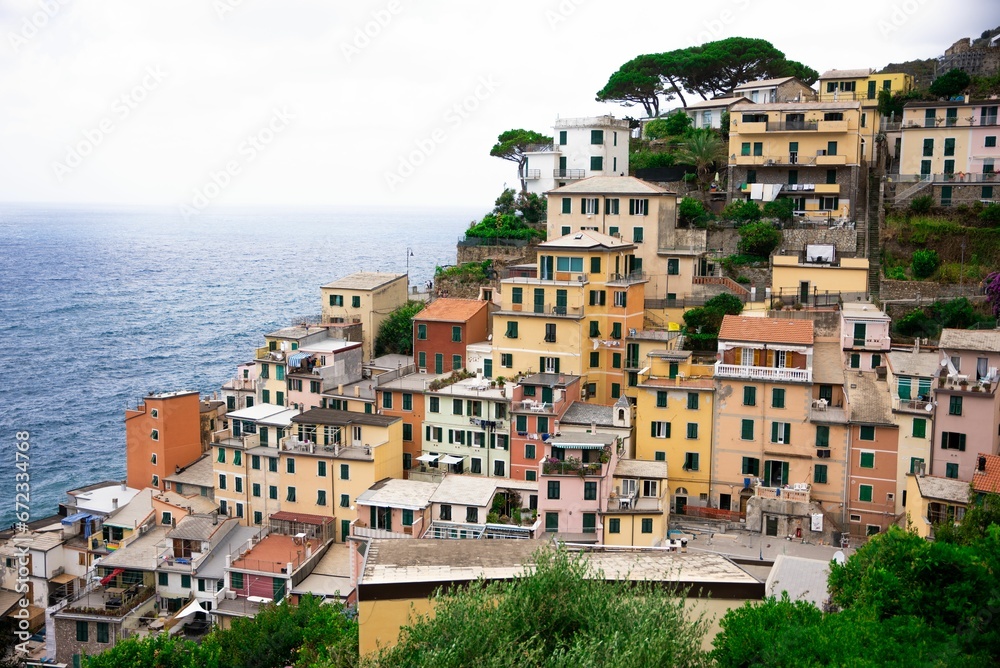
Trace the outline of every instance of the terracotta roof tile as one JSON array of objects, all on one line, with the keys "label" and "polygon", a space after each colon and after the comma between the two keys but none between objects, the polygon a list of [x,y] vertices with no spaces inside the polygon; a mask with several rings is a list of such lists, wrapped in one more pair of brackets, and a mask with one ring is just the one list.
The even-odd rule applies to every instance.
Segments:
[{"label": "terracotta roof tile", "polygon": [[482,300],[451,298],[438,298],[414,316],[414,321],[434,321],[457,322],[466,322],[487,306],[487,302]]},{"label": "terracotta roof tile", "polygon": [[719,334],[720,340],[766,343],[780,343],[810,345],[814,344],[813,325],[812,320],[793,320],[725,315]]},{"label": "terracotta roof tile", "polygon": [[978,470],[978,464],[973,476],[972,485],[976,492],[985,493],[1000,493],[1000,456],[988,454],[979,453],[978,457],[985,458],[985,471],[982,472]]}]

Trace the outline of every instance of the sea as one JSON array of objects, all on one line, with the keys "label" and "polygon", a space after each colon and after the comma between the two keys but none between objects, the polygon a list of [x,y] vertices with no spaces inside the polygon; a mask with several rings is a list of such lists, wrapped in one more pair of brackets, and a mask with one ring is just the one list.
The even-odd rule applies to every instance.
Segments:
[{"label": "sea", "polygon": [[0,468],[0,528],[14,523],[16,490],[18,432],[27,432],[31,520],[55,514],[67,491],[96,482],[125,479],[124,411],[149,393],[193,389],[209,396],[235,374],[237,364],[251,359],[266,332],[320,315],[320,285],[357,271],[409,272],[411,285],[422,286],[433,277],[435,266],[455,264],[456,244],[471,220],[485,212],[472,209],[349,208],[324,210],[210,209],[186,219],[174,208],[100,207],[87,208],[32,205],[0,205]]}]

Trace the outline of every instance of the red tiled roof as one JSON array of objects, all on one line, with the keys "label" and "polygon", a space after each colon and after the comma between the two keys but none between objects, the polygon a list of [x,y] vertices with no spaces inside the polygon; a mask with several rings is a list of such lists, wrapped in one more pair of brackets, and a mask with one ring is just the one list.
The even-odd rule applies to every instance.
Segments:
[{"label": "red tiled roof", "polygon": [[[984,493],[1000,493],[1000,456],[979,453],[975,470],[972,482],[973,489],[977,492]],[[978,458],[985,458],[985,471],[979,471]]]},{"label": "red tiled roof", "polygon": [[487,305],[486,301],[470,299],[448,298],[438,298],[414,316],[415,321],[467,322]]},{"label": "red tiled roof", "polygon": [[814,343],[813,326],[812,320],[796,320],[725,315],[719,334],[719,340],[755,342],[762,343],[781,343],[811,345]]},{"label": "red tiled roof", "polygon": [[297,522],[302,524],[321,525],[332,523],[334,518],[324,516],[286,511],[281,511],[270,514],[271,520]]}]

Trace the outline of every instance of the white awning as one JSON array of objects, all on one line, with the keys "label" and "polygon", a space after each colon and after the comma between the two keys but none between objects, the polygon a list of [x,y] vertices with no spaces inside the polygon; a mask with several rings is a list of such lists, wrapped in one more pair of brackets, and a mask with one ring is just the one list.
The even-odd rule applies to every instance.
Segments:
[{"label": "white awning", "polygon": [[440,462],[446,465],[450,465],[455,464],[462,462],[464,458],[456,456],[450,455],[446,455],[441,458]]},{"label": "white awning", "polygon": [[181,618],[199,612],[208,614],[208,611],[201,607],[198,600],[194,600],[177,613],[176,618]]},{"label": "white awning", "polygon": [[428,462],[432,462],[436,461],[439,457],[438,455],[425,454],[417,457],[417,461]]},{"label": "white awning", "polygon": [[783,344],[769,344],[768,348],[772,350],[780,351],[793,352],[805,354],[809,352],[808,347],[804,346],[789,345]]}]

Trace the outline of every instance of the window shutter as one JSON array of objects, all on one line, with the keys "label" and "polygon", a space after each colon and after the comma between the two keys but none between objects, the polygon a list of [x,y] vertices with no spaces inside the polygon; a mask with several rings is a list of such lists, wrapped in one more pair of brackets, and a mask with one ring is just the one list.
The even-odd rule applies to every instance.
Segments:
[{"label": "window shutter", "polygon": [[[555,362],[554,367],[554,372],[559,374],[560,370],[560,360],[557,356],[554,361]],[[964,450],[964,445],[963,448]]]},{"label": "window shutter", "polygon": [[790,423],[784,423],[784,444],[790,444]]},{"label": "window shutter", "polygon": [[770,462],[765,462],[764,481],[764,487],[771,487],[771,477],[770,479],[771,469]]},{"label": "window shutter", "polygon": [[651,421],[651,436],[656,438],[657,434],[657,422],[653,421],[652,423]]},{"label": "window shutter", "polygon": [[782,474],[781,472],[782,477],[781,484],[786,485],[788,484],[789,476],[789,464],[786,462],[782,462]]},{"label": "window shutter", "polygon": [[630,198],[629,203],[629,215],[634,215],[635,213],[635,200]]},{"label": "window shutter", "polygon": [[779,423],[775,422],[772,422],[771,441],[775,443],[778,442],[778,437]]},{"label": "window shutter", "polygon": [[966,449],[966,434],[962,432],[959,436],[959,450],[964,452]]},{"label": "window shutter", "polygon": [[543,373],[545,370],[545,358],[544,356],[540,356],[539,361],[540,359],[539,366],[539,373]]}]

